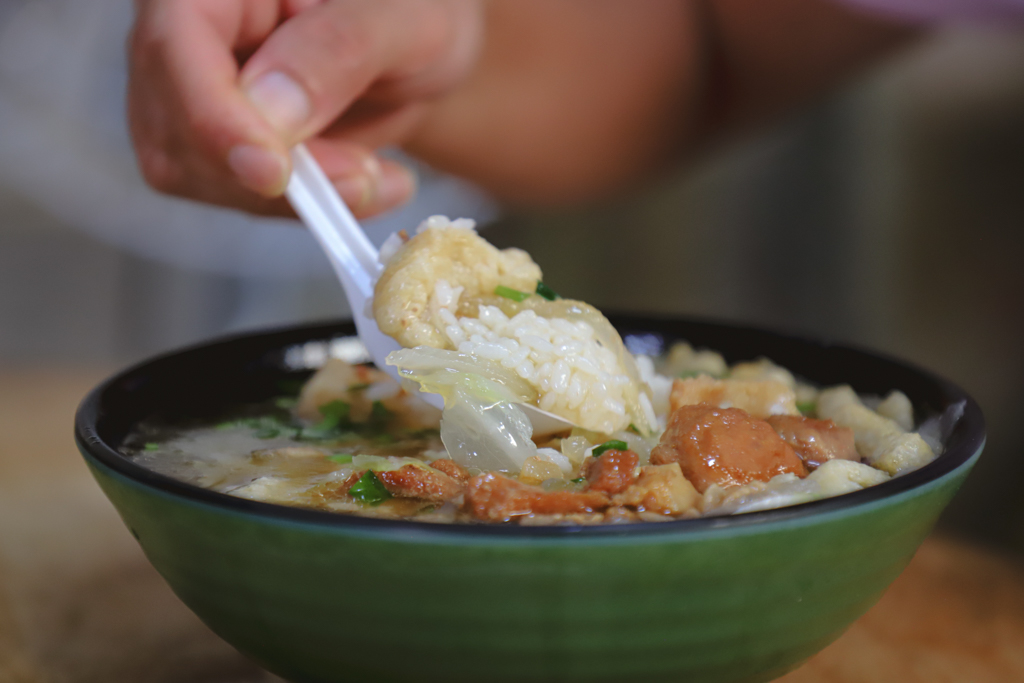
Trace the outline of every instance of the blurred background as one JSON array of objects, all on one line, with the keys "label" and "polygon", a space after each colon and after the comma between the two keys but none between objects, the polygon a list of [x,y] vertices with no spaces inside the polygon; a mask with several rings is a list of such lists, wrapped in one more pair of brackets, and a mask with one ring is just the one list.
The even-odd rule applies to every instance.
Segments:
[{"label": "blurred background", "polygon": [[[1024,154],[1024,33],[1001,28],[961,26],[944,29],[837,93],[634,196],[599,205],[540,212],[503,210],[467,184],[420,169],[425,186],[417,203],[368,226],[375,241],[434,212],[473,217],[487,224],[483,234],[498,245],[529,249],[555,290],[612,310],[701,315],[757,324],[864,345],[917,362],[960,383],[982,403],[991,431],[984,458],[942,521],[944,529],[1024,557],[1024,429]],[[0,1],[0,368],[117,368],[155,353],[228,332],[343,316],[343,295],[311,238],[288,221],[262,220],[156,195],[144,186],[136,171],[125,129],[123,40],[131,19],[130,0]]]}]

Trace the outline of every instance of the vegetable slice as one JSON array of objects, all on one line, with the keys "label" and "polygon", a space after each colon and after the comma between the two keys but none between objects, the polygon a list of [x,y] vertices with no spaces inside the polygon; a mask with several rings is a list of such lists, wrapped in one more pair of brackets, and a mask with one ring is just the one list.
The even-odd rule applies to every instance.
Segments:
[{"label": "vegetable slice", "polygon": [[536,288],[535,293],[549,301],[553,301],[562,298],[554,290],[541,281],[538,281]]},{"label": "vegetable slice", "polygon": [[348,493],[351,497],[363,503],[371,505],[377,505],[386,500],[390,499],[392,496],[376,476],[373,471],[367,470],[358,481],[351,486]]},{"label": "vegetable slice", "polygon": [[595,447],[591,452],[591,456],[595,458],[600,457],[605,452],[609,450],[628,450],[629,446],[625,441],[619,440],[609,440]]},{"label": "vegetable slice", "polygon": [[499,284],[494,290],[494,294],[517,302],[521,302],[530,296],[530,293],[519,291]]}]

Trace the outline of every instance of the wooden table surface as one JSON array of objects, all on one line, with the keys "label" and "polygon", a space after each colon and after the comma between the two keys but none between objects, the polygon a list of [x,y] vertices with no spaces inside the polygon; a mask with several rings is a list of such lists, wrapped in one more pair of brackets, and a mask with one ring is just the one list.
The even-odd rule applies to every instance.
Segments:
[{"label": "wooden table surface", "polygon": [[[71,439],[72,417],[78,401],[106,372],[98,368],[33,369],[0,367],[0,683],[266,683],[280,680],[260,670],[211,633],[181,604],[148,563],[88,473]],[[800,669],[779,680],[785,683],[1024,683],[1024,568],[962,542],[932,537],[880,602],[842,637]]]}]

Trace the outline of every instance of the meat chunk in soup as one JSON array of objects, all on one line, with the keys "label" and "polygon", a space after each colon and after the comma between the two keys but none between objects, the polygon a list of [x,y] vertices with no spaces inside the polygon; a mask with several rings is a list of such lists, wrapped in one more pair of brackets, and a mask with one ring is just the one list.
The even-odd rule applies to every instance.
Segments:
[{"label": "meat chunk in soup", "polygon": [[473,477],[466,488],[464,508],[477,519],[494,522],[507,521],[515,517],[531,514],[568,514],[598,512],[610,506],[610,498],[601,492],[546,491],[539,487],[518,482],[500,473],[490,472]]},{"label": "meat chunk in soup", "polygon": [[767,481],[780,474],[792,473],[804,478],[809,472],[794,450],[766,423],[737,408],[720,408],[705,404],[681,406],[671,414],[667,428],[651,455],[651,464],[660,465],[678,463],[685,476],[701,494],[712,484],[725,488],[749,483],[753,481]]},{"label": "meat chunk in soup", "polygon": [[599,457],[591,459],[586,466],[586,476],[589,490],[614,495],[627,489],[638,477],[639,456],[635,452],[628,450],[608,450]]},{"label": "meat chunk in soup", "polygon": [[856,450],[853,429],[837,426],[833,421],[786,415],[773,415],[766,419],[784,441],[788,443],[809,469],[814,469],[829,460],[836,459],[859,461],[859,455]]},{"label": "meat chunk in soup", "polygon": [[468,470],[449,458],[440,458],[430,462],[430,467],[444,473],[461,484],[467,483],[471,476]]},{"label": "meat chunk in soup", "polygon": [[454,499],[462,493],[464,484],[438,469],[410,464],[395,470],[378,472],[376,476],[392,496],[403,498],[417,498],[434,502],[444,502]]}]

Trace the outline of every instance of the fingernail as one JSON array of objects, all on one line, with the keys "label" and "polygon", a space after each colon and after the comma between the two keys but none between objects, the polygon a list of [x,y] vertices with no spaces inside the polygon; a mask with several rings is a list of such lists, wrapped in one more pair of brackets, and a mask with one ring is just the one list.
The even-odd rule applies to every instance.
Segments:
[{"label": "fingernail", "polygon": [[246,88],[246,93],[249,99],[265,119],[279,132],[286,135],[295,134],[308,119],[311,112],[311,105],[307,92],[293,79],[280,71],[271,71],[261,76]]},{"label": "fingernail", "polygon": [[242,144],[234,147],[228,152],[227,163],[242,184],[246,187],[263,195],[274,196],[281,194],[287,184],[288,162],[279,155],[266,148],[254,145]]}]

